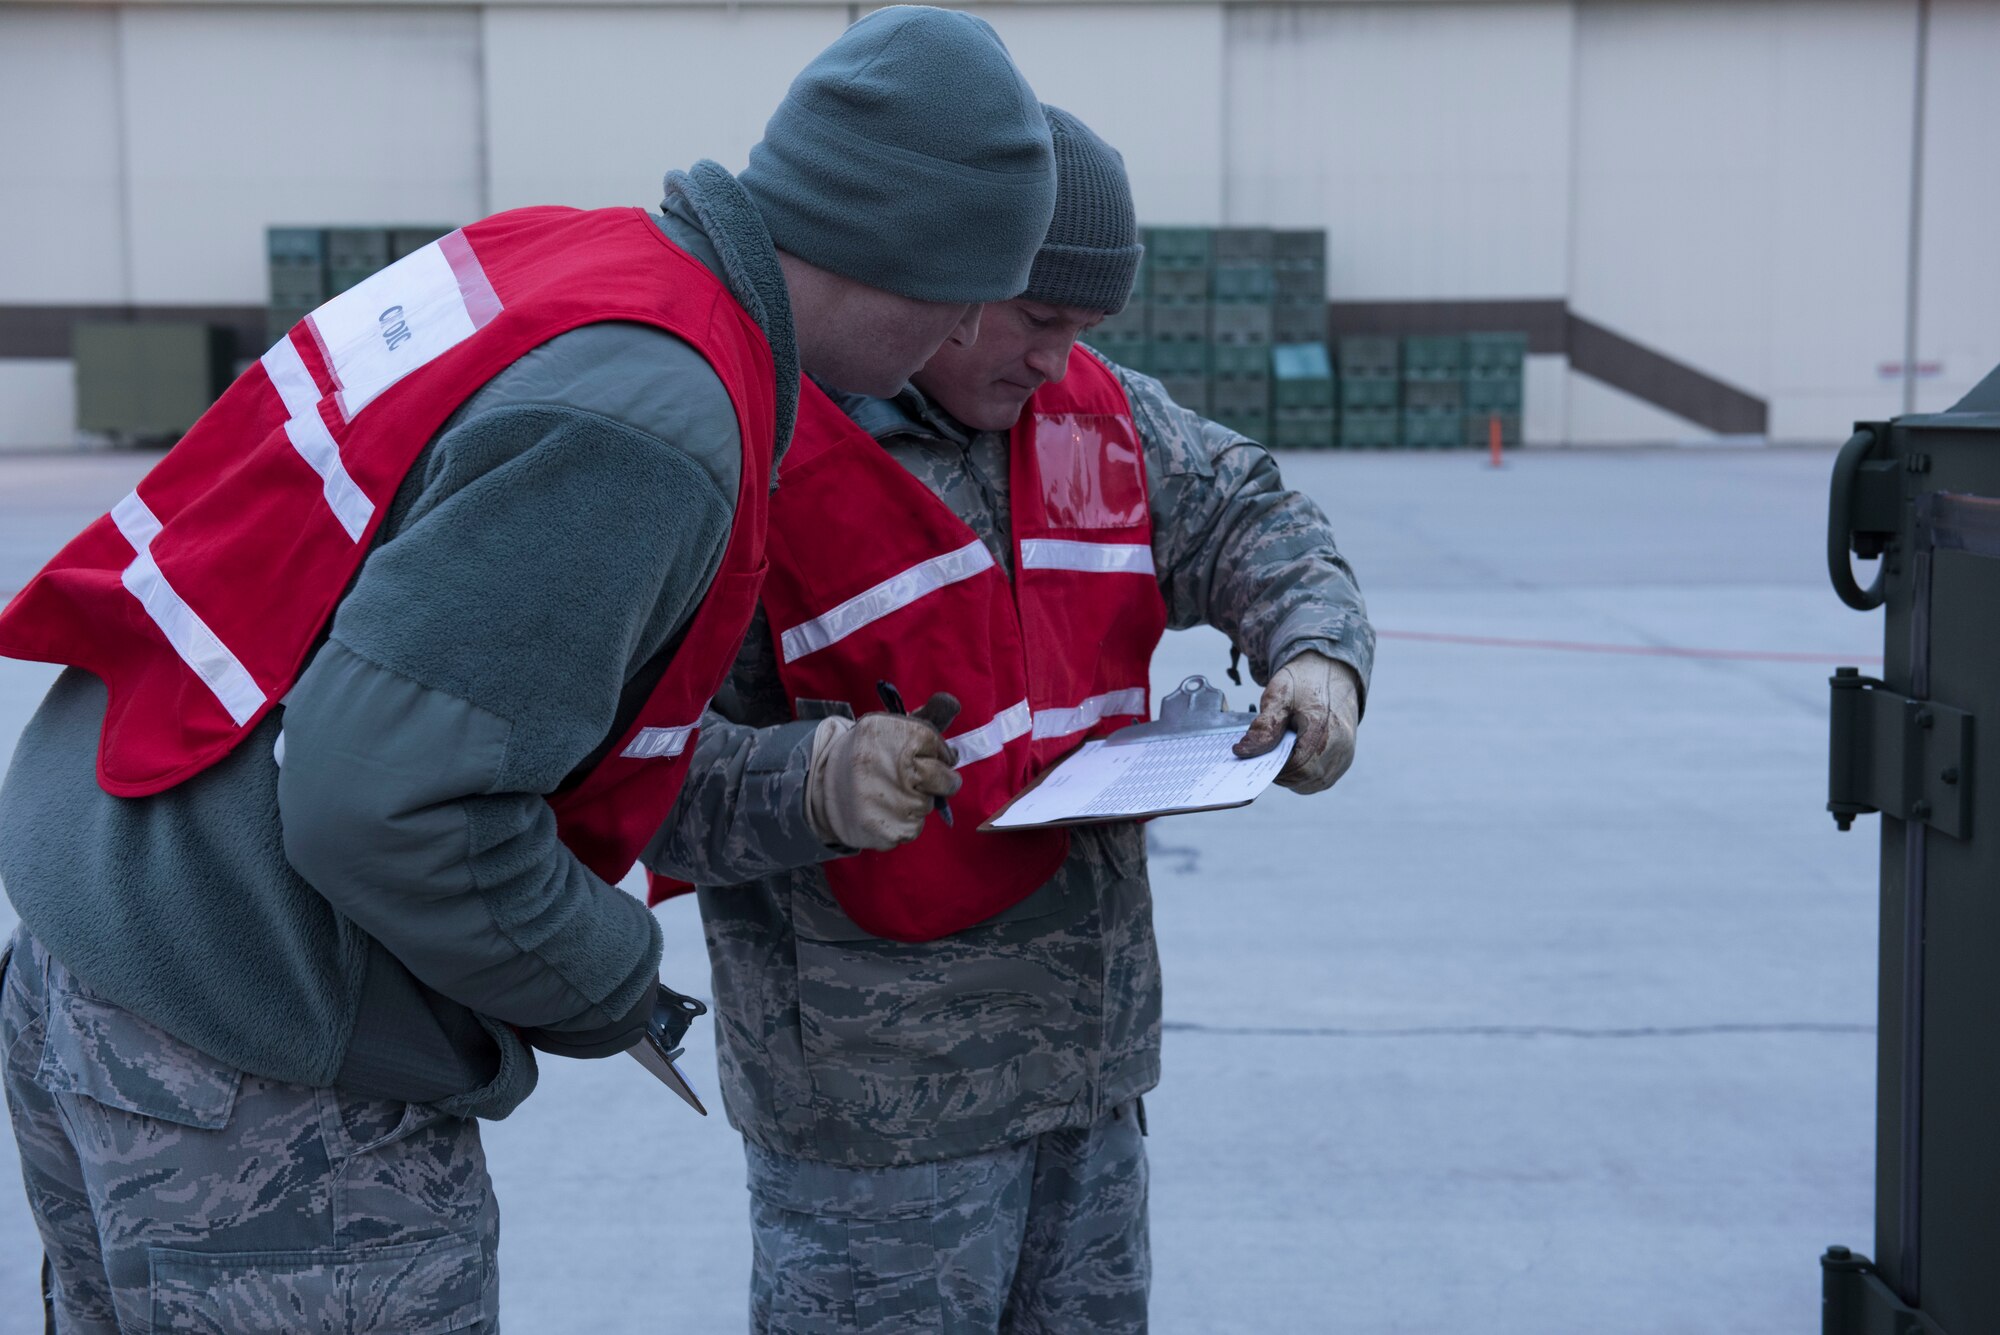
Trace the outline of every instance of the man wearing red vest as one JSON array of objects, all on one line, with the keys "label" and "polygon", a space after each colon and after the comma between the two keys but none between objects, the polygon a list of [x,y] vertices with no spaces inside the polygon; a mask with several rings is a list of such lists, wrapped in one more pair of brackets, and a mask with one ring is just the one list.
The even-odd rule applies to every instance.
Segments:
[{"label": "man wearing red vest", "polygon": [[[1264,448],[1169,401],[1158,382],[1107,363],[1075,341],[1128,298],[1140,254],[1122,159],[1074,118],[1048,107],[1058,166],[1058,210],[1024,297],[987,308],[977,343],[947,346],[891,401],[803,390],[799,431],[773,510],[772,572],[738,662],[706,721],[687,788],[647,864],[698,888],[713,965],[725,1105],[746,1140],[755,1249],[751,1326],[759,1332],[1143,1331],[1148,1283],[1143,1095],[1158,1081],[1161,994],[1142,827],[1133,822],[1040,833],[979,834],[975,827],[1015,790],[1081,742],[1149,714],[1147,663],[1164,627],[1209,624],[1226,631],[1264,685],[1261,719],[1238,749],[1268,751],[1289,727],[1299,739],[1279,782],[1308,793],[1330,786],[1348,766],[1374,641],[1357,588],[1321,511],[1284,485]],[[922,719],[895,717],[876,702],[878,679],[928,703]],[[955,821],[932,813],[948,794]]]},{"label": "man wearing red vest", "polygon": [[734,657],[761,586],[771,476],[793,433],[801,371],[849,392],[893,393],[947,337],[972,338],[980,304],[1021,291],[1054,204],[1052,153],[1041,109],[987,24],[942,10],[903,6],[861,19],[797,78],[739,179],[710,162],[668,176],[664,211],[524,209],[470,225],[331,301],[269,351],[131,494],[65,548],[0,616],[0,653],[69,665],[25,730],[0,795],[0,875],[22,919],[0,997],[5,1089],[62,1331],[495,1328],[497,1216],[473,1118],[504,1116],[533,1089],[536,1050],[586,1058],[626,1051],[644,1033],[658,991],[659,927],[615,885],[673,806],[702,709]]}]

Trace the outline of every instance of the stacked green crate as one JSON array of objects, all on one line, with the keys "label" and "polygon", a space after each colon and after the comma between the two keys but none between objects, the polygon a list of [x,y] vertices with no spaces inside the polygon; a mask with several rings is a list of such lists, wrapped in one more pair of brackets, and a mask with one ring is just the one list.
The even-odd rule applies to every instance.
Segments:
[{"label": "stacked green crate", "polygon": [[1459,335],[1412,335],[1403,339],[1402,406],[1402,443],[1405,448],[1457,448],[1465,441],[1464,410],[1465,338]]},{"label": "stacked green crate", "polygon": [[1269,228],[1226,228],[1213,233],[1209,335],[1211,418],[1255,440],[1268,441],[1272,433],[1270,358],[1274,288],[1273,233]]},{"label": "stacked green crate", "polygon": [[1150,373],[1151,367],[1148,350],[1147,308],[1142,279],[1139,286],[1119,313],[1106,316],[1085,334],[1082,341],[1109,360],[1132,370]]},{"label": "stacked green crate", "polygon": [[1169,396],[1183,407],[1207,415],[1210,411],[1207,346],[1210,294],[1211,233],[1205,228],[1147,228],[1144,235],[1145,254],[1142,280],[1146,303],[1146,370],[1161,381]]},{"label": "stacked green crate", "polygon": [[1336,384],[1327,348],[1323,342],[1275,345],[1271,354],[1272,376],[1273,427],[1267,443],[1280,448],[1331,448],[1335,442],[1336,412]]},{"label": "stacked green crate", "polygon": [[273,342],[285,335],[299,320],[330,298],[349,289],[376,272],[454,230],[449,224],[359,228],[268,227],[267,248],[270,299],[267,332]]},{"label": "stacked green crate", "polygon": [[327,272],[329,297],[346,291],[385,267],[391,260],[390,248],[391,234],[388,228],[377,227],[367,228],[347,227],[327,229]]},{"label": "stacked green crate", "polygon": [[1275,344],[1306,344],[1323,342],[1327,335],[1326,232],[1282,230],[1273,233],[1273,340]]},{"label": "stacked green crate", "polygon": [[1464,444],[1472,448],[1488,447],[1493,420],[1499,419],[1503,447],[1512,448],[1520,444],[1525,356],[1527,351],[1527,336],[1520,333],[1479,333],[1466,336]]},{"label": "stacked green crate", "polygon": [[274,227],[267,229],[267,267],[269,298],[266,335],[271,343],[277,342],[297,323],[327,298],[326,234],[322,228]]},{"label": "stacked green crate", "polygon": [[1339,401],[1338,444],[1348,449],[1393,447],[1399,443],[1400,361],[1397,339],[1385,336],[1350,336],[1339,339],[1337,384]]},{"label": "stacked green crate", "polygon": [[388,229],[388,262],[399,260],[446,235],[455,229],[448,225],[432,224],[428,225],[406,225]]}]

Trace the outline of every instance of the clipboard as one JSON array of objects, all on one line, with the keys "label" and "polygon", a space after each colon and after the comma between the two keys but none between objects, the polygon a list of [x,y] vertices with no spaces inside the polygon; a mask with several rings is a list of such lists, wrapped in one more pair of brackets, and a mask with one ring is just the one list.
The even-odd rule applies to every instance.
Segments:
[{"label": "clipboard", "polygon": [[1161,701],[1159,719],[1126,727],[1104,738],[1091,741],[1039,776],[978,828],[984,833],[1095,824],[1248,806],[1277,777],[1297,738],[1288,732],[1270,754],[1249,760],[1237,760],[1229,750],[1256,717],[1255,712],[1229,711],[1223,692],[1199,675],[1190,677]]}]

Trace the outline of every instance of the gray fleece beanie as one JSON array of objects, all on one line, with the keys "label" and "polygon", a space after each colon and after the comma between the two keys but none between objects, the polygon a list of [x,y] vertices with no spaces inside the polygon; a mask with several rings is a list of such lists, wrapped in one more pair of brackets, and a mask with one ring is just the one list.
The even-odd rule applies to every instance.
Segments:
[{"label": "gray fleece beanie", "polygon": [[916,299],[940,302],[999,302],[1021,293],[1055,207],[1056,181],[1049,132],[1041,107],[990,24],[969,15],[925,6],[896,6],[873,12],[852,25],[796,77],[738,180],[759,208],[777,248],[862,283]]},{"label": "gray fleece beanie", "polygon": [[1044,103],[1043,109],[1050,126],[1057,170],[1057,204],[1052,224],[1036,258],[1023,296],[1054,305],[1116,314],[1125,306],[1133,287],[1143,249],[1138,239],[1133,198],[1121,155],[1070,113]]}]

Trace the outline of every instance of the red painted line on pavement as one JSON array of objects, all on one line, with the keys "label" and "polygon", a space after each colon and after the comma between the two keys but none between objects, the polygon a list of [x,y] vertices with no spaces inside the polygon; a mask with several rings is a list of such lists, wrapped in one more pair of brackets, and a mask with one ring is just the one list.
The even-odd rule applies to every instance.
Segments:
[{"label": "red painted line on pavement", "polygon": [[1691,648],[1462,635],[1411,631],[1377,630],[1378,638],[1470,646],[1708,660],[1845,665],[1879,665],[1882,661],[1881,656],[1744,650]]}]

